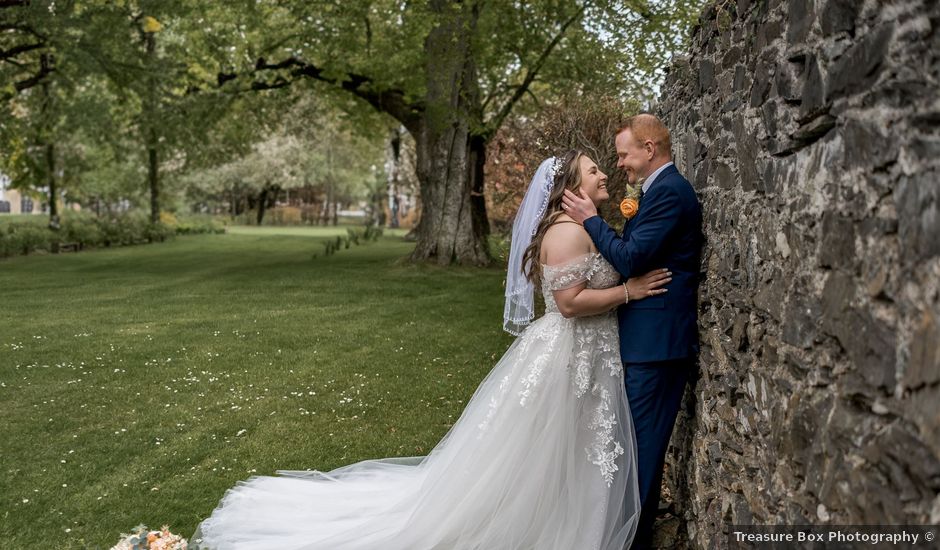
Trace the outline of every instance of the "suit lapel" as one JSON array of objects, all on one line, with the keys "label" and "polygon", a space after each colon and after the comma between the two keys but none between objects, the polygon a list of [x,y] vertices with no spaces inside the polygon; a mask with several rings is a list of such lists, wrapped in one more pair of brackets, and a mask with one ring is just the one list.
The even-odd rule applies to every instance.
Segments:
[{"label": "suit lapel", "polygon": [[640,202],[638,210],[635,216],[625,225],[624,234],[624,239],[629,238],[629,232],[633,229],[643,213],[645,204],[647,206],[650,199],[649,195],[653,188],[661,184],[666,178],[674,173],[677,173],[677,169],[674,164],[662,170],[650,187],[644,194],[643,198]]},{"label": "suit lapel", "polygon": [[649,192],[656,186],[662,183],[662,181],[673,174],[678,172],[677,167],[673,164],[662,171],[653,182],[648,191],[644,193],[637,212],[636,215],[625,223],[621,238],[624,240],[628,240],[631,232],[637,224],[638,221],[644,210],[644,206],[649,200]]}]

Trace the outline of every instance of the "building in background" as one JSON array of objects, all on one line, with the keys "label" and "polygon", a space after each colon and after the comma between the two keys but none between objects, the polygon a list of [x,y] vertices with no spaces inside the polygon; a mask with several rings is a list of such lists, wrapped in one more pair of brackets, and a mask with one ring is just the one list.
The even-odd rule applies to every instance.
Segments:
[{"label": "building in background", "polygon": [[[18,189],[11,188],[12,180],[8,175],[0,173],[0,215],[7,214],[27,214],[44,215],[49,213],[48,203],[38,198],[48,193],[48,188],[43,188],[30,195]],[[81,206],[77,203],[67,203],[64,199],[64,192],[59,199],[59,204],[64,206],[66,210],[81,211]]]},{"label": "building in background", "polygon": [[23,195],[19,190],[14,189],[10,189],[11,179],[5,174],[0,173],[0,214],[23,214],[40,213],[34,201],[31,197]]}]

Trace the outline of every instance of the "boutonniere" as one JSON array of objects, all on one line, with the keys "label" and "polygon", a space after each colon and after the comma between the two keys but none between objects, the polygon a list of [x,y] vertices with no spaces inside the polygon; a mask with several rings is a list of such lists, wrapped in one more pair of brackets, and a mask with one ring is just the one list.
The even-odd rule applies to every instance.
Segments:
[{"label": "boutonniere", "polygon": [[637,213],[639,208],[640,196],[639,186],[632,186],[628,184],[626,187],[626,195],[620,204],[620,210],[623,216],[628,220],[632,219]]}]

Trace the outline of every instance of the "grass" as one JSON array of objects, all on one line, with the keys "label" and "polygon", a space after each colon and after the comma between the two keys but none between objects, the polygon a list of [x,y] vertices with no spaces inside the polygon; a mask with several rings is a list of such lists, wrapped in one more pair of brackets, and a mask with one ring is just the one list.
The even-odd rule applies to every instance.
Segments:
[{"label": "grass", "polygon": [[0,548],[109,548],[122,532],[141,522],[153,527],[166,523],[186,537],[211,512],[226,489],[251,475],[271,474],[277,469],[329,469],[367,458],[426,454],[456,419],[478,383],[511,341],[501,330],[502,271],[498,269],[447,269],[403,263],[412,245],[392,236],[313,260],[330,228],[235,228],[227,235],[180,236],[171,242],[69,254],[20,257],[0,261],[0,442]]},{"label": "grass", "polygon": [[[352,227],[362,233],[362,226],[348,226],[342,225],[332,226],[257,226],[236,225],[226,227],[226,233],[240,235],[263,236],[281,235],[317,237],[325,238],[348,235],[347,227]],[[383,235],[401,237],[408,233],[408,229],[383,229]]]}]

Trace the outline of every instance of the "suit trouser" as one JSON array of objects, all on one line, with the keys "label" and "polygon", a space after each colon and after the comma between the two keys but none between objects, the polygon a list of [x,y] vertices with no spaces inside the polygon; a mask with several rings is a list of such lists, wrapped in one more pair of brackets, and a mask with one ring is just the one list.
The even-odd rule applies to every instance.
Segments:
[{"label": "suit trouser", "polygon": [[637,460],[639,491],[642,507],[640,517],[631,550],[642,550],[650,547],[652,541],[653,525],[658,511],[665,456],[686,384],[696,364],[695,357],[676,360],[650,363],[625,363],[625,384],[637,441]]}]

